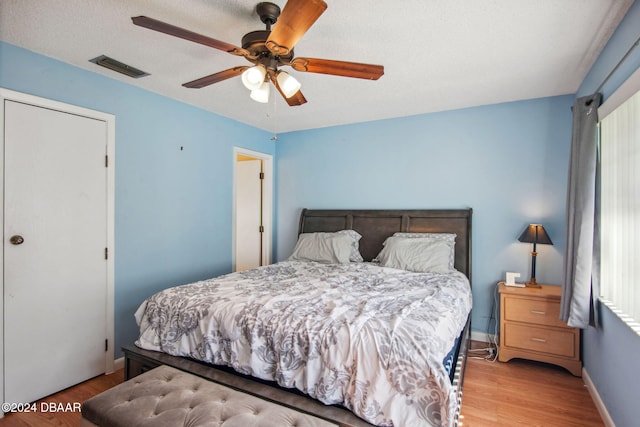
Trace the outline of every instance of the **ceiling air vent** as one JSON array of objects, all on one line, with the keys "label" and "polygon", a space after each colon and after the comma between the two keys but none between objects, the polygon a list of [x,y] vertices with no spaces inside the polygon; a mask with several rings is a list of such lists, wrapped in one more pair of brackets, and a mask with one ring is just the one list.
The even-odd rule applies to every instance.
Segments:
[{"label": "ceiling air vent", "polygon": [[150,74],[135,68],[111,58],[104,55],[99,56],[89,61],[96,64],[120,73],[126,75],[130,77],[137,78],[147,76]]}]

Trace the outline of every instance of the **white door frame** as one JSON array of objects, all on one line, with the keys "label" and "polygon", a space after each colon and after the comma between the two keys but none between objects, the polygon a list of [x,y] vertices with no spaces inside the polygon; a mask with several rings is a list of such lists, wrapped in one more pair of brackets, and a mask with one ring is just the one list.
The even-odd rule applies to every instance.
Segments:
[{"label": "white door frame", "polygon": [[238,154],[262,160],[265,177],[263,184],[263,222],[264,228],[263,239],[263,255],[264,265],[270,264],[272,260],[273,212],[273,191],[274,179],[273,156],[268,154],[238,147],[234,147],[233,152],[233,192],[232,215],[233,220],[232,229],[232,271],[236,270],[236,238],[237,234],[236,213],[236,196],[237,198],[236,166]]},{"label": "white door frame", "polygon": [[[110,373],[114,371],[114,254],[114,191],[115,175],[114,171],[115,149],[115,115],[104,113],[6,89],[0,87],[0,188],[4,189],[4,148],[5,144],[4,135],[5,100],[13,101],[99,120],[106,122],[107,133],[106,137],[107,145],[106,150],[109,161],[107,169],[107,234],[106,238],[109,255],[107,261],[107,305],[106,309],[107,317],[107,327],[106,336],[110,343],[106,358],[105,373]],[[0,323],[0,401],[4,403],[4,315],[1,315]],[[4,245],[0,245],[0,287],[4,290],[4,266],[1,261],[4,257]],[[0,211],[0,224],[4,224],[4,205]],[[4,292],[0,292],[0,307],[4,307]],[[0,411],[0,419],[4,412]],[[2,192],[4,198],[4,190]]]}]

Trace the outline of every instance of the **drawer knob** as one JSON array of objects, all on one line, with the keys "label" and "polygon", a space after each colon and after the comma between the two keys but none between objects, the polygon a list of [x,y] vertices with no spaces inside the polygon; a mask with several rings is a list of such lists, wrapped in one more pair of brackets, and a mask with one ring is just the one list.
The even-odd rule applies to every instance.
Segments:
[{"label": "drawer knob", "polygon": [[548,341],[545,339],[532,337],[531,340],[532,341],[543,343],[545,343]]},{"label": "drawer knob", "polygon": [[546,312],[544,311],[531,310],[529,311],[533,314],[540,315],[546,315]]}]

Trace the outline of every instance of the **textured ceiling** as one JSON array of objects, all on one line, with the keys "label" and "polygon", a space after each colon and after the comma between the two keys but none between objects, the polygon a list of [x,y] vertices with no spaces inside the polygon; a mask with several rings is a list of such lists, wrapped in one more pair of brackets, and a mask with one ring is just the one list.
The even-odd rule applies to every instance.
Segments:
[{"label": "textured ceiling", "polygon": [[[237,46],[246,32],[265,29],[256,13],[254,0],[0,0],[0,39],[7,42],[109,77],[179,100],[271,132],[282,132],[404,116],[511,101],[575,93],[587,72],[634,0],[350,0],[327,0],[327,10],[296,45],[295,55],[385,65],[385,75],[374,81],[298,72],[286,67],[302,84],[302,91],[309,103],[289,108],[273,89],[269,104],[259,104],[249,98],[249,92],[237,77],[200,89],[186,89],[180,84],[235,66],[249,64],[244,58],[133,25],[130,18],[142,14]],[[102,53],[152,74],[136,80],[92,64],[88,61]],[[283,8],[286,0],[275,0]]]}]

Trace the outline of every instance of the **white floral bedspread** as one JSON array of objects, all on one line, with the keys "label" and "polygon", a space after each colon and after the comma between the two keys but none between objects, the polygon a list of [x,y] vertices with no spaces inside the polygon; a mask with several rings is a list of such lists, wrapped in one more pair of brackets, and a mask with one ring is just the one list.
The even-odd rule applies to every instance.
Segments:
[{"label": "white floral bedspread", "polygon": [[454,391],[442,361],[464,327],[472,303],[469,282],[462,273],[456,272],[447,275],[414,273],[382,267],[371,263],[323,264],[313,262],[285,261],[276,264],[164,290],[145,300],[135,314],[140,330],[139,347],[231,367],[241,373],[277,382],[280,386],[298,389],[327,404],[341,404],[370,423],[380,426],[410,427],[452,425],[452,415],[457,405]]}]

